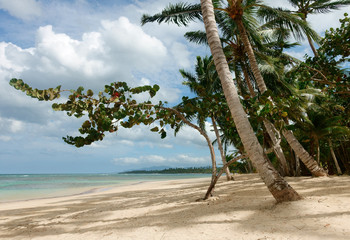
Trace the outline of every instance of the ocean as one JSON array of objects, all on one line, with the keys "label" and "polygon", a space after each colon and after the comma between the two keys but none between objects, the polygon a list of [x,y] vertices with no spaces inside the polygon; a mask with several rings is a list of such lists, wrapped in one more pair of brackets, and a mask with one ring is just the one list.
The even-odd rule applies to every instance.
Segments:
[{"label": "ocean", "polygon": [[97,191],[102,191],[114,187],[133,184],[150,181],[159,181],[192,178],[201,178],[206,177],[210,178],[211,175],[207,174],[0,174],[0,202],[5,202],[25,200],[31,199],[46,198],[82,194]]}]

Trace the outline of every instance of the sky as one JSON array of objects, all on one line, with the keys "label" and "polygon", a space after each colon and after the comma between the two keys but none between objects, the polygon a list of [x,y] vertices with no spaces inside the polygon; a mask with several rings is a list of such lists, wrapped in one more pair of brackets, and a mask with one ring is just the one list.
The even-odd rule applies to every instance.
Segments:
[{"label": "sky", "polygon": [[[82,148],[76,148],[65,143],[61,138],[68,135],[76,136],[83,120],[69,117],[63,112],[56,112],[51,109],[52,102],[39,102],[12,88],[8,83],[11,78],[21,78],[32,87],[41,89],[62,85],[62,89],[76,89],[80,86],[97,91],[103,90],[104,85],[116,81],[124,81],[133,86],[158,84],[161,88],[155,99],[169,102],[170,106],[179,103],[182,97],[192,94],[182,84],[183,80],[178,70],[182,68],[193,72],[196,55],[210,55],[208,47],[187,43],[183,36],[186,31],[205,29],[201,22],[193,22],[186,28],[168,24],[147,24],[141,27],[140,22],[141,14],[153,14],[161,11],[169,2],[174,3],[178,1],[161,0],[0,0],[0,174],[19,173],[106,173],[160,166],[175,167],[209,166],[211,161],[208,147],[203,137],[191,127],[184,127],[175,138],[169,129],[167,139],[161,139],[158,134],[149,131],[150,127],[138,126],[131,129],[120,128],[117,134],[107,134],[104,140]],[[339,25],[338,19],[342,17],[344,12],[350,12],[349,6],[339,11],[310,17],[311,26],[322,36],[325,30]],[[305,41],[302,46],[288,52],[301,59],[306,54],[312,55]],[[289,7],[288,2],[284,0],[279,1],[265,0],[270,5]],[[208,135],[214,140],[215,135],[211,130],[211,124],[207,122]],[[186,2],[196,3],[200,0],[191,0]],[[216,160],[220,162],[219,153]]]}]

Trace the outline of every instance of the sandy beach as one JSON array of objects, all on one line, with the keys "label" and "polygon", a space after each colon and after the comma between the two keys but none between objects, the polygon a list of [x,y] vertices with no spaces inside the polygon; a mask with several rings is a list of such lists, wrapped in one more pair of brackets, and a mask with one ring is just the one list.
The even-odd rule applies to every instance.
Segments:
[{"label": "sandy beach", "polygon": [[204,195],[209,179],[205,178],[151,182],[113,188],[106,191],[73,196],[3,203],[0,204],[0,239],[85,239],[177,239],[248,239],[260,240],[267,239],[330,239],[335,240],[350,239],[350,176],[322,178],[301,177],[297,178],[287,178],[288,182],[305,198],[300,201],[277,204],[256,173],[246,175],[235,175],[235,182],[225,182],[223,177],[216,188],[214,197],[206,201],[195,201]]}]

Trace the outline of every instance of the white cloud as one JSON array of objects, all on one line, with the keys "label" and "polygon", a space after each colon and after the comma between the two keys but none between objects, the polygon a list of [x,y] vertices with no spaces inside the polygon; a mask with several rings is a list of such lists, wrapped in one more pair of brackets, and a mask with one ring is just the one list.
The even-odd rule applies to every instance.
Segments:
[{"label": "white cloud", "polygon": [[345,7],[347,8],[339,8],[341,9],[334,11],[329,12],[331,13],[321,14],[315,14],[309,15],[307,20],[311,23],[311,27],[316,30],[319,34],[323,35],[325,31],[331,28],[331,27],[335,28],[340,26],[339,18],[340,19],[344,18],[344,13],[349,13],[350,11],[350,7]]},{"label": "white cloud", "polygon": [[53,73],[60,73],[71,72],[88,77],[95,77],[93,78],[104,76],[109,70],[110,66],[106,62],[103,56],[105,53],[104,45],[101,33],[95,32],[84,33],[81,41],[75,40],[64,34],[58,34],[53,31],[51,25],[43,27],[40,27],[37,34],[37,45],[35,51],[36,54],[40,59],[41,64],[36,67],[40,71],[49,71]]},{"label": "white cloud", "polygon": [[136,144],[132,141],[126,140],[121,140],[120,143],[121,144],[124,146],[133,146]]},{"label": "white cloud", "polygon": [[175,42],[171,47],[171,53],[173,54],[174,58],[175,61],[178,62],[179,67],[184,68],[188,68],[191,66],[190,57],[191,55],[189,51],[188,50],[186,45],[181,43]]},{"label": "white cloud", "polygon": [[209,164],[210,162],[210,157],[195,157],[185,154],[181,154],[176,157],[176,158],[178,162],[182,162],[196,164]]},{"label": "white cloud", "polygon": [[0,0],[0,8],[5,10],[9,12],[9,14],[17,18],[24,20],[31,20],[35,17],[37,17],[41,15],[41,8],[40,3],[35,0]]},{"label": "white cloud", "polygon": [[126,164],[135,164],[140,162],[141,161],[137,158],[129,157],[124,157],[122,158],[117,158],[113,159],[113,162],[116,164],[121,164],[119,163]]},{"label": "white cloud", "polygon": [[[9,115],[13,117],[21,115],[31,121],[41,121],[48,112],[44,109],[51,104],[41,102],[40,104],[15,90],[8,85],[8,81],[13,77],[22,78],[33,87],[46,88],[61,85],[66,89],[75,89],[82,84],[86,89],[91,88],[98,91],[102,90],[103,85],[113,81],[125,81],[130,85],[155,84],[147,78],[137,78],[133,76],[135,70],[140,75],[144,74],[151,76],[162,71],[164,65],[170,57],[166,48],[160,40],[147,34],[138,26],[131,23],[126,17],[120,17],[117,21],[103,20],[98,31],[84,33],[79,41],[63,33],[56,33],[51,25],[40,27],[37,32],[36,47],[24,49],[11,43],[0,42],[0,70],[1,74],[0,81],[0,108],[6,108],[7,114],[11,108],[26,108],[26,111],[17,111]],[[170,86],[164,81],[158,85],[162,86],[156,100],[166,100],[170,102],[176,101],[179,97],[179,90]]]},{"label": "white cloud", "polygon": [[125,17],[121,17],[116,21],[108,21],[106,20],[102,21],[102,32],[105,41],[108,46],[109,54],[114,60],[119,59],[119,63],[124,67],[130,68],[136,65],[138,69],[132,69],[135,70],[153,71],[158,69],[160,64],[164,61],[168,51],[160,40],[145,33],[142,28],[132,23]]},{"label": "white cloud", "polygon": [[305,55],[312,56],[313,56],[313,54],[309,45],[305,45],[302,47],[300,47],[299,51],[291,50],[287,50],[286,52],[287,54],[292,56],[300,60],[304,60],[305,59]]},{"label": "white cloud", "polygon": [[169,157],[165,157],[160,155],[148,155],[136,157],[122,157],[113,159],[112,162],[115,164],[142,164],[143,166],[158,165],[158,166],[163,165],[174,166],[180,164],[189,165],[204,166],[211,163],[210,161],[210,157],[196,157],[192,156],[189,154],[177,154]]},{"label": "white cloud", "polygon": [[22,130],[23,128],[23,122],[13,119],[6,118],[0,117],[0,132],[5,133],[12,133],[10,134],[16,133]]},{"label": "white cloud", "polygon": [[[167,133],[167,137],[165,139],[161,139],[160,135],[157,133],[151,132],[150,129],[151,128],[159,125],[155,124],[151,126],[138,125],[140,126],[134,126],[130,129],[121,127],[118,131],[116,140],[118,143],[133,142],[135,147],[147,147],[150,149],[171,149],[175,146],[194,146],[205,149],[209,153],[208,145],[204,137],[195,129],[186,125],[182,127],[175,137],[173,130],[167,127],[166,129]],[[214,132],[212,130],[212,126],[210,122],[206,122],[206,130],[209,137],[213,142],[216,137]],[[131,146],[130,144],[126,146]]]},{"label": "white cloud", "polygon": [[0,135],[0,141],[8,142],[8,141],[12,140],[12,137],[4,135]]},{"label": "white cloud", "polygon": [[33,50],[32,48],[26,49],[22,49],[19,47],[11,43],[0,42],[0,59],[1,63],[0,65],[0,69],[5,69],[10,72],[15,73],[21,72],[29,68],[29,64],[33,57]]},{"label": "white cloud", "polygon": [[39,79],[45,78],[46,83],[48,79],[56,79],[57,84],[71,83],[73,79],[76,84],[83,83],[86,87],[87,83],[96,86],[104,86],[100,82],[125,81],[131,83],[137,81],[133,76],[133,72],[142,72],[146,74],[154,74],[161,71],[164,64],[169,57],[167,49],[160,40],[145,33],[142,28],[132,23],[125,17],[120,17],[117,21],[101,20],[101,28],[97,31],[84,33],[79,41],[63,33],[56,33],[51,25],[40,27],[37,32],[36,43],[36,48],[24,49],[9,43],[1,43],[0,48],[0,58],[2,61],[0,67],[17,72],[28,80],[37,81],[41,86]]},{"label": "white cloud", "polygon": [[11,132],[14,133],[21,131],[23,128],[23,123],[21,121],[15,120],[11,120],[10,126],[9,127]]},{"label": "white cloud", "polygon": [[[203,146],[207,147],[207,143],[204,137],[195,129],[191,127],[186,125],[179,132],[176,137],[176,141],[178,141],[178,143],[189,144],[194,144],[199,146]],[[211,123],[207,122],[205,123],[206,131],[206,132],[208,136],[211,141],[214,141],[216,137],[214,132],[212,131],[213,129]]]}]

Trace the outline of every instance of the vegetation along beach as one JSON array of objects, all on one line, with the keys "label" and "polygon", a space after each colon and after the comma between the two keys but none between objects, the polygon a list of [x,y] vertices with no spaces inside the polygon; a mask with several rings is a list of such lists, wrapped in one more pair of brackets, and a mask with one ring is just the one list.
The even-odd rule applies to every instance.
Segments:
[{"label": "vegetation along beach", "polygon": [[350,73],[349,69],[350,43],[350,0],[248,0],[130,1],[69,1],[24,0],[20,1],[0,1],[0,85],[0,239],[241,239],[245,240],[280,239],[350,239]]}]

